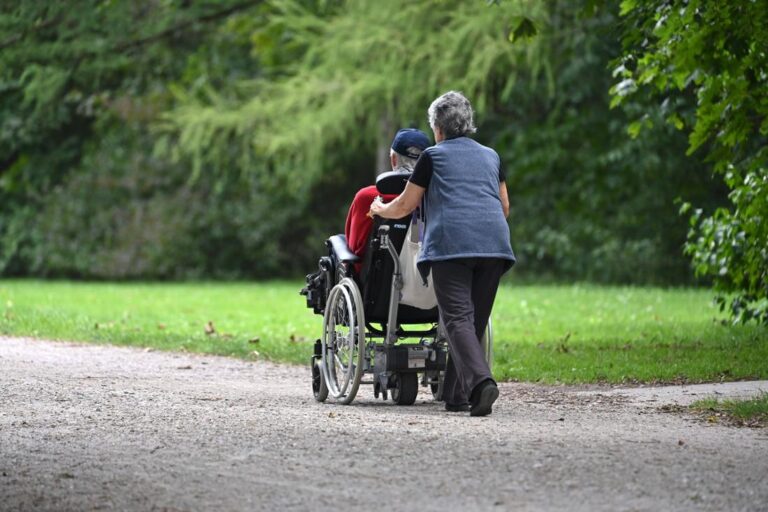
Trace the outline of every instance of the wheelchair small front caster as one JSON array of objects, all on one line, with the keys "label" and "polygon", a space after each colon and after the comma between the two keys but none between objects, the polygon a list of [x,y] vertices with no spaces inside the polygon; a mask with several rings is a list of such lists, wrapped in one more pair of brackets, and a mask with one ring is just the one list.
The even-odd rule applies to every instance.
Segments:
[{"label": "wheelchair small front caster", "polygon": [[415,373],[398,373],[393,375],[394,382],[395,386],[392,390],[392,398],[395,403],[399,405],[411,405],[415,402],[418,392],[418,375]]},{"label": "wheelchair small front caster", "polygon": [[388,399],[388,395],[387,388],[383,387],[381,383],[377,381],[377,382],[374,383],[374,397],[378,399],[381,394],[382,399],[386,401]]},{"label": "wheelchair small front caster", "polygon": [[328,396],[329,392],[321,367],[321,361],[318,359],[314,359],[312,363],[312,387],[315,400],[319,402],[324,402]]}]

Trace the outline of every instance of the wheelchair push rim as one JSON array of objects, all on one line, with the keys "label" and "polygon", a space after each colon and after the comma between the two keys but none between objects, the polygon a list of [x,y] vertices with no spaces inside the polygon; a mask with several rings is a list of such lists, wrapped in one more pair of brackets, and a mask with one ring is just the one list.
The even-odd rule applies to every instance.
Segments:
[{"label": "wheelchair push rim", "polygon": [[493,331],[492,322],[489,317],[486,328],[480,341],[485,355],[486,361],[490,370],[493,371]]},{"label": "wheelchair push rim", "polygon": [[365,336],[365,325],[361,294],[355,282],[349,278],[345,278],[334,287],[329,294],[323,322],[321,365],[324,380],[330,394],[339,404],[350,404],[358,391],[363,371]]}]

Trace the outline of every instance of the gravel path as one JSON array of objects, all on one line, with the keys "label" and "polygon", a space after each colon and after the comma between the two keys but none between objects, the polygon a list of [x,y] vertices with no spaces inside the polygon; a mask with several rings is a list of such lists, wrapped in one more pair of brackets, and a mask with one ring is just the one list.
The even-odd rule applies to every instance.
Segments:
[{"label": "gravel path", "polygon": [[446,412],[423,391],[414,407],[400,407],[374,400],[371,389],[363,388],[351,407],[316,403],[310,396],[309,368],[255,363],[224,358],[0,337],[0,510],[385,510],[608,510],[612,511],[703,510],[768,510],[768,431],[705,423],[690,416],[660,412],[662,404],[684,403],[719,391],[723,396],[751,394],[768,387],[768,382],[661,388],[605,389],[503,384],[493,415],[483,418]]}]

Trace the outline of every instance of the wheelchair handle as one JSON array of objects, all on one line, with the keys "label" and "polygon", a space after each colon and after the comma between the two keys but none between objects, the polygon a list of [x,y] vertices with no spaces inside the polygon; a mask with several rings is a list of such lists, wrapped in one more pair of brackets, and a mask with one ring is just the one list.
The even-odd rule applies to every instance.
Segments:
[{"label": "wheelchair handle", "polygon": [[397,315],[399,304],[400,291],[403,287],[399,256],[389,236],[390,225],[381,225],[378,229],[380,239],[381,247],[387,250],[393,262],[393,270],[391,287],[390,300],[387,317],[387,334],[385,340],[386,344],[392,345],[398,340],[397,331]]}]

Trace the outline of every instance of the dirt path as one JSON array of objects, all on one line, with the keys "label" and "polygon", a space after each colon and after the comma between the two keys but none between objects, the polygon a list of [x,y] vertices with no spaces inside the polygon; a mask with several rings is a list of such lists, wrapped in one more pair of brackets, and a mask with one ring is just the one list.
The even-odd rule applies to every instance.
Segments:
[{"label": "dirt path", "polygon": [[504,384],[493,415],[483,418],[447,413],[424,392],[413,407],[400,407],[374,400],[371,389],[363,388],[352,407],[316,403],[310,395],[308,369],[211,357],[0,337],[0,510],[447,510],[651,510],[768,510],[768,430],[742,429],[704,423],[682,415],[659,412],[661,404],[686,403],[715,391],[728,395],[768,390],[768,382],[680,388],[593,389]]}]

